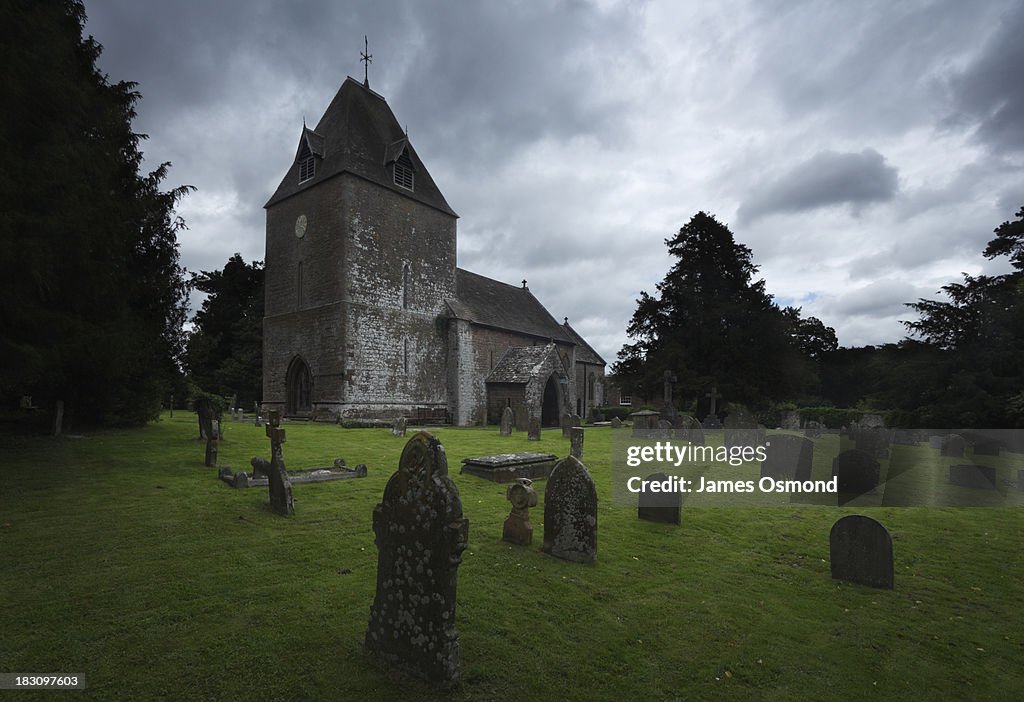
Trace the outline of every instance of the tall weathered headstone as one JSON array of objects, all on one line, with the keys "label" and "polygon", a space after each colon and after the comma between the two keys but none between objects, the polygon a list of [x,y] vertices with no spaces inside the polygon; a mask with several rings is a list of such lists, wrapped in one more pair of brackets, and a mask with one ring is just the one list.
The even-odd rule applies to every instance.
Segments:
[{"label": "tall weathered headstone", "polygon": [[705,429],[721,429],[722,425],[717,415],[717,400],[723,396],[717,392],[717,386],[713,386],[710,392],[705,395],[710,401],[709,411],[702,424]]},{"label": "tall weathered headstone", "polygon": [[545,491],[543,551],[553,556],[574,562],[595,562],[597,550],[597,496],[594,482],[584,465],[572,455],[557,463],[548,479]]},{"label": "tall weathered headstone", "polygon": [[652,488],[652,482],[659,488],[669,482],[669,477],[663,473],[656,473],[645,479],[644,487],[638,495],[638,518],[642,520],[680,525],[680,514],[682,502],[682,494],[677,490],[671,490],[663,491]]},{"label": "tall weathered headstone", "polygon": [[506,496],[512,505],[512,509],[503,526],[503,540],[518,545],[526,546],[532,543],[533,528],[529,518],[529,508],[538,505],[537,495],[530,479],[524,478],[518,478],[507,490]]},{"label": "tall weathered headstone", "polygon": [[642,410],[629,414],[632,421],[632,436],[638,438],[651,438],[655,436],[657,429],[660,413],[649,410]]},{"label": "tall weathered headstone", "polygon": [[840,453],[833,461],[832,475],[837,478],[838,493],[859,495],[869,492],[878,486],[880,478],[880,465],[872,456],[856,449],[852,449]]},{"label": "tall weathered headstone", "polygon": [[294,513],[294,503],[291,484],[288,478],[283,458],[283,444],[286,438],[285,430],[280,427],[280,413],[276,410],[271,410],[266,425],[266,436],[271,440],[271,460],[268,470],[268,484],[271,509],[282,515],[290,515]]},{"label": "tall weathered headstone", "polygon": [[585,431],[583,427],[575,426],[570,429],[570,454],[582,462]]},{"label": "tall weathered headstone", "polygon": [[448,689],[458,683],[460,672],[458,635],[455,626],[456,595],[459,563],[468,542],[468,520],[464,518],[458,490],[449,476],[444,448],[434,436],[420,431],[410,439],[403,450],[398,469],[388,481],[382,500],[373,510],[373,524],[378,552],[376,591],[365,639],[366,649],[389,667]]},{"label": "tall weathered headstone", "polygon": [[699,421],[692,416],[682,415],[677,418],[675,429],[676,438],[685,440],[694,445],[701,446],[705,445],[706,441],[703,427]]},{"label": "tall weathered headstone", "polygon": [[570,414],[566,413],[561,415],[560,420],[560,424],[563,438],[569,438],[569,429],[573,426],[572,422],[572,418]]},{"label": "tall weathered headstone", "polygon": [[837,520],[830,532],[830,554],[832,578],[884,589],[894,589],[894,563],[892,538],[884,526],[872,518],[861,515],[849,515]]},{"label": "tall weathered headstone", "polygon": [[766,459],[761,465],[761,477],[770,477],[781,480],[793,480],[806,481],[811,479],[811,474],[813,459],[814,442],[807,438],[788,434],[777,434],[768,438],[765,445]]},{"label": "tall weathered headstone", "polygon": [[529,441],[541,441],[541,427],[540,418],[532,415],[529,420],[527,437]]},{"label": "tall weathered headstone", "polygon": [[514,421],[514,414],[511,407],[506,406],[503,411],[500,422],[500,436],[510,436],[512,433]]},{"label": "tall weathered headstone", "polygon": [[392,435],[400,437],[405,437],[407,430],[407,420],[403,415],[394,420],[392,428]]}]

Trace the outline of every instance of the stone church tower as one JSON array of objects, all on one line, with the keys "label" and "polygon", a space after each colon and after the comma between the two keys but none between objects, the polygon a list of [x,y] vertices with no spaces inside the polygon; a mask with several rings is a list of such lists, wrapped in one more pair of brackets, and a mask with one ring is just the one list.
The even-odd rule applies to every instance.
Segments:
[{"label": "stone church tower", "polygon": [[[315,128],[302,127],[292,164],[267,205],[264,342],[263,404],[289,415],[320,419],[406,416],[415,420],[472,424],[491,419],[508,405],[524,418],[534,414],[554,424],[561,413],[581,409],[577,397],[577,350],[603,375],[604,363],[568,325],[559,325],[525,287],[511,286],[456,268],[456,218],[383,97],[350,77],[345,81]],[[591,380],[589,407],[599,404]]]}]

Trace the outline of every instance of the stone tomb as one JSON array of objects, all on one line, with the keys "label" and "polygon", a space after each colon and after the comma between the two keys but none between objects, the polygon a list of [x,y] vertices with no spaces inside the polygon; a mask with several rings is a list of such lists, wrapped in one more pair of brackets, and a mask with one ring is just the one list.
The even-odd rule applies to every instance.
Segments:
[{"label": "stone tomb", "polygon": [[894,589],[894,567],[893,544],[891,536],[884,526],[872,518],[861,515],[848,515],[838,520],[833,526],[830,533],[831,578],[884,589]]},{"label": "stone tomb", "polygon": [[[645,488],[638,495],[638,518],[642,520],[679,525],[682,502],[682,494],[676,490],[671,490],[666,492],[650,490],[650,485],[646,483]],[[654,473],[645,480],[660,484],[664,484],[670,477],[663,473]]]},{"label": "stone tomb", "polygon": [[543,552],[565,560],[590,563],[596,561],[597,545],[597,496],[594,482],[585,466],[573,456],[569,456],[557,464],[551,473],[545,491]]},{"label": "stone tomb", "polygon": [[871,456],[855,448],[841,453],[833,460],[832,475],[837,478],[838,489],[839,493],[854,494],[862,494],[870,492],[878,486],[880,478],[880,464]]},{"label": "stone tomb", "polygon": [[793,480],[806,481],[811,479],[814,443],[811,439],[789,434],[770,435],[765,444],[766,460],[761,463],[761,477],[770,477],[781,480]]},{"label": "stone tomb", "polygon": [[996,468],[991,466],[962,464],[958,465],[951,465],[949,469],[949,484],[969,488],[993,490],[997,490],[997,475]]},{"label": "stone tomb", "polygon": [[508,483],[520,478],[527,478],[532,480],[548,478],[554,468],[557,458],[554,454],[535,452],[519,452],[467,458],[463,459],[460,473],[466,473],[499,483]]},{"label": "stone tomb", "polygon": [[450,688],[458,684],[460,673],[459,646],[455,620],[458,567],[468,542],[469,522],[464,518],[458,490],[449,476],[444,448],[434,435],[421,431],[410,439],[403,450],[398,469],[388,481],[382,500],[373,510],[373,527],[378,554],[376,589],[365,638],[365,649],[389,668],[444,688]]}]

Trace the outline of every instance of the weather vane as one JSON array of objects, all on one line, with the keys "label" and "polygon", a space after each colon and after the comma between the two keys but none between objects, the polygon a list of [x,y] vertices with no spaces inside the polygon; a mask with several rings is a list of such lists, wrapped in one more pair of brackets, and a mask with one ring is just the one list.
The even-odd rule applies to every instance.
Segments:
[{"label": "weather vane", "polygon": [[372,55],[368,53],[368,40],[366,35],[364,35],[364,52],[360,52],[361,57],[359,61],[364,62],[364,83],[365,87],[369,88],[368,75],[368,66],[372,61]]}]

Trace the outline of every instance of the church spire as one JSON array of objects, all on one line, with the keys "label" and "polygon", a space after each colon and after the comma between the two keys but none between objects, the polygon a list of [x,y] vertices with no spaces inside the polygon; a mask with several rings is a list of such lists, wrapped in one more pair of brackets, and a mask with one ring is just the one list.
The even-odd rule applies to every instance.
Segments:
[{"label": "church spire", "polygon": [[368,39],[366,35],[364,35],[364,52],[360,52],[361,57],[360,61],[364,63],[364,87],[369,88],[368,73],[368,67],[369,63],[372,63],[372,55],[368,53]]}]

